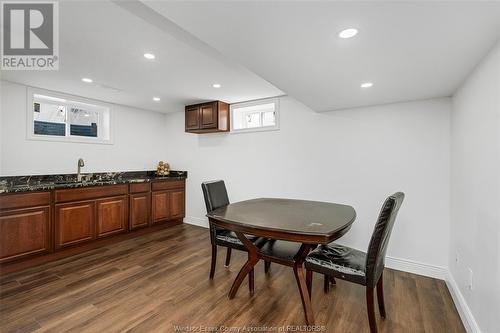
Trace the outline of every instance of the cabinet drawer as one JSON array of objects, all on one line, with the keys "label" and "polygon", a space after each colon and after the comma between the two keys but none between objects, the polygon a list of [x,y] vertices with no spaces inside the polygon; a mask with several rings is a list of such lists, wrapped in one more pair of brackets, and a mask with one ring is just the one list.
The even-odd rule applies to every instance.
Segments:
[{"label": "cabinet drawer", "polygon": [[149,192],[150,190],[150,183],[148,182],[144,182],[146,183],[134,183],[129,185],[129,191],[130,193],[134,193]]},{"label": "cabinet drawer", "polygon": [[48,206],[29,209],[24,209],[16,210],[0,213],[0,262],[4,262],[21,258],[28,255],[44,253],[51,251],[50,240],[50,209]]},{"label": "cabinet drawer", "polygon": [[84,200],[105,197],[117,196],[122,195],[126,195],[128,191],[128,185],[124,184],[122,185],[110,185],[89,187],[72,189],[64,189],[55,191],[55,202],[64,202]]},{"label": "cabinet drawer", "polygon": [[153,182],[152,185],[152,190],[154,191],[163,190],[176,189],[180,189],[184,188],[185,184],[185,180],[177,180],[173,181],[165,181]]},{"label": "cabinet drawer", "polygon": [[0,195],[0,210],[7,209],[13,209],[27,207],[45,206],[50,204],[50,192],[38,192],[34,193],[28,193],[10,194]]}]

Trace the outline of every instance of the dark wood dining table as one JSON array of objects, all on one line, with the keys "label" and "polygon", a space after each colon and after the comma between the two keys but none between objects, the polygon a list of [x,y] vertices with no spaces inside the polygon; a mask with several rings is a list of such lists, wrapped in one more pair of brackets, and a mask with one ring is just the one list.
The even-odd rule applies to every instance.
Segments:
[{"label": "dark wood dining table", "polygon": [[[236,294],[239,287],[247,274],[249,274],[260,259],[276,262],[292,267],[299,290],[307,324],[314,325],[314,317],[309,293],[307,287],[303,263],[310,250],[319,244],[327,244],[339,238],[349,230],[356,217],[356,212],[352,206],[325,202],[269,198],[260,198],[233,203],[215,210],[207,215],[211,224],[218,227],[233,231],[248,250],[248,259],[238,274],[232,286],[228,296],[231,300]],[[253,235],[276,241],[279,240],[299,243],[298,251],[293,256],[275,256],[267,252],[248,239],[247,235]]]}]

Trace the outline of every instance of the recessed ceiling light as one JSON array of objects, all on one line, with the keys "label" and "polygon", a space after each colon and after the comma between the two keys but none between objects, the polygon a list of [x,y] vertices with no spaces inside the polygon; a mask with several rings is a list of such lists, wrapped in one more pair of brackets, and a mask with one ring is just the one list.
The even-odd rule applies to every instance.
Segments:
[{"label": "recessed ceiling light", "polygon": [[338,35],[339,37],[344,39],[351,38],[357,35],[358,31],[357,29],[353,28],[349,28],[341,31]]},{"label": "recessed ceiling light", "polygon": [[215,83],[211,86],[214,88],[221,88],[221,84],[217,83]]},{"label": "recessed ceiling light", "polygon": [[153,60],[155,59],[155,55],[151,53],[146,53],[145,52],[144,57],[149,60]]},{"label": "recessed ceiling light", "polygon": [[360,87],[363,88],[368,88],[373,86],[373,83],[371,82],[365,82],[361,84]]},{"label": "recessed ceiling light", "polygon": [[158,102],[160,101],[160,97],[153,97],[153,101]]},{"label": "recessed ceiling light", "polygon": [[94,81],[92,79],[88,78],[82,78],[82,81],[87,83],[91,83]]}]

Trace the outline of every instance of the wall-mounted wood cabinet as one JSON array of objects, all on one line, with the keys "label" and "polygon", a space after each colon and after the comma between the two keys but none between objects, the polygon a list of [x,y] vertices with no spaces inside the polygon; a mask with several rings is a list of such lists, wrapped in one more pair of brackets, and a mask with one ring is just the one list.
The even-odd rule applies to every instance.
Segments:
[{"label": "wall-mounted wood cabinet", "polygon": [[219,101],[186,106],[185,111],[185,130],[186,132],[202,134],[203,133],[226,132],[230,131],[230,117],[229,104]]}]

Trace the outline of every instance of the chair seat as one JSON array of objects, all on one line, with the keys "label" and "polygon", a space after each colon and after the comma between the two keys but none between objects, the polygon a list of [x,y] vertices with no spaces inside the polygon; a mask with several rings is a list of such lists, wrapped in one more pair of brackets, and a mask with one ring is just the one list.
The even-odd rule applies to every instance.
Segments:
[{"label": "chair seat", "polygon": [[287,261],[292,261],[298,252],[300,248],[301,244],[296,242],[291,242],[287,241],[279,240],[268,239],[266,243],[259,249],[259,254],[282,260]]},{"label": "chair seat", "polygon": [[366,253],[352,248],[332,243],[333,244],[323,245],[310,252],[305,261],[305,265],[306,269],[328,275],[332,275],[341,279],[366,286]]},{"label": "chair seat", "polygon": [[[234,232],[228,230],[222,229],[216,229],[216,244],[222,246],[234,248],[246,251],[246,247],[242,243]],[[251,242],[256,243],[256,242],[260,243],[262,242],[260,237],[249,235],[245,235]]]}]

